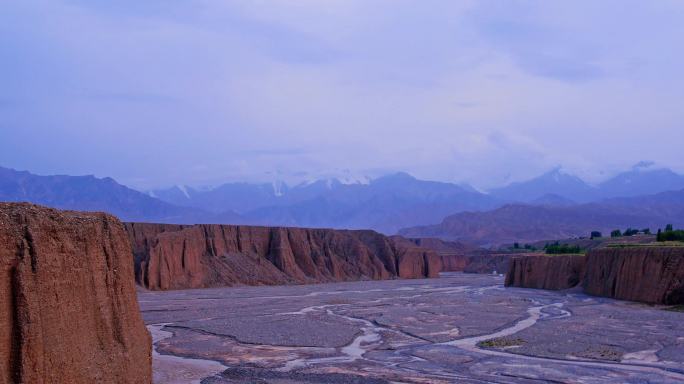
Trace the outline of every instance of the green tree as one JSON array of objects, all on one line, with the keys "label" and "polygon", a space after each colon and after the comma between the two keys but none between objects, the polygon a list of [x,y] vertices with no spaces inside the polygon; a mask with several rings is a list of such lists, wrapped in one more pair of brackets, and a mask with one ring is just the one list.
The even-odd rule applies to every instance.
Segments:
[{"label": "green tree", "polygon": [[614,238],[621,237],[622,235],[621,231],[618,229],[611,231],[611,237]]},{"label": "green tree", "polygon": [[651,233],[650,228],[646,228],[642,230],[643,234],[650,235]]},{"label": "green tree", "polygon": [[673,231],[673,225],[671,224],[667,224],[665,228],[665,232],[669,232]]},{"label": "green tree", "polygon": [[638,234],[639,231],[635,229],[629,228],[628,228],[624,231],[623,236],[632,236]]},{"label": "green tree", "polygon": [[597,238],[601,238],[602,237],[602,233],[598,231],[592,231],[591,234],[591,239]]}]

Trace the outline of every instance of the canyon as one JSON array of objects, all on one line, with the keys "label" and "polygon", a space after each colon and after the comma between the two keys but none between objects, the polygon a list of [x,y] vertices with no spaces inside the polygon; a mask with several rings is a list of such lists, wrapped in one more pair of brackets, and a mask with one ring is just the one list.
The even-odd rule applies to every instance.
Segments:
[{"label": "canyon", "polygon": [[[638,382],[674,383],[684,381],[684,343],[681,314],[660,304],[676,305],[684,303],[684,246],[639,244],[648,238],[597,246],[584,255],[549,255],[487,251],[462,243],[431,239],[408,239],[370,231],[222,225],[182,225],[121,222],[109,214],[62,211],[33,205],[0,203],[1,270],[5,278],[0,286],[1,328],[11,330],[0,339],[0,383],[48,382],[53,383],[205,383],[358,383],[362,384],[479,382],[510,383],[575,380],[605,383]],[[614,299],[645,302],[654,306]]]},{"label": "canyon", "polygon": [[137,301],[131,248],[123,225],[112,215],[55,210],[30,204],[0,203],[0,308],[0,383],[151,383],[151,356],[150,337],[142,321]]}]

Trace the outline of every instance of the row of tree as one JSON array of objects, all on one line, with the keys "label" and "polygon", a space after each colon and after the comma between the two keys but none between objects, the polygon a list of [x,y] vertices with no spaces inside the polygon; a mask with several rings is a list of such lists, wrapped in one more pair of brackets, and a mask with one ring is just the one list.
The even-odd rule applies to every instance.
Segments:
[{"label": "row of tree", "polygon": [[[664,231],[659,228],[656,236],[658,242],[667,241],[684,241],[684,230],[674,230],[672,224],[667,224]],[[631,228],[627,228],[624,232],[618,229],[611,231],[610,238],[616,238],[626,236],[633,236],[639,234],[651,235],[651,229],[647,228],[640,230]],[[591,239],[602,237],[602,233],[598,231],[591,231]]]},{"label": "row of tree", "polygon": [[550,244],[547,243],[544,248],[546,254],[577,254],[583,252],[582,248],[578,245],[560,244],[557,242]]},{"label": "row of tree", "polygon": [[659,229],[656,236],[656,240],[659,242],[670,241],[684,241],[684,230],[679,229],[674,231],[672,224],[668,224],[663,232]]},{"label": "row of tree", "polygon": [[631,228],[627,228],[624,232],[618,229],[612,231],[611,233],[611,237],[613,238],[625,236],[632,236],[642,233],[640,234],[650,235],[651,233],[650,228],[646,228],[641,230]]}]

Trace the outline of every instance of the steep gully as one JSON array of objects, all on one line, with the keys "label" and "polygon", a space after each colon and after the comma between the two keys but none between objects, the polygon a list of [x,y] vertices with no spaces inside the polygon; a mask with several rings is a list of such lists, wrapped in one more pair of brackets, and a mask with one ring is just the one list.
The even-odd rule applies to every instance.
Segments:
[{"label": "steep gully", "polygon": [[[275,315],[295,315],[304,316],[323,312],[330,316],[337,317],[360,325],[360,333],[348,344],[338,349],[339,356],[311,358],[298,358],[287,362],[277,371],[288,372],[316,365],[346,363],[362,360],[383,364],[397,370],[413,373],[426,373],[419,369],[409,368],[398,362],[389,364],[385,361],[377,361],[364,355],[379,346],[383,339],[382,332],[396,333],[421,340],[423,345],[428,344],[453,347],[473,353],[539,363],[550,362],[580,367],[601,368],[626,371],[656,373],[673,379],[684,380],[684,371],[662,364],[651,358],[655,351],[643,351],[626,355],[621,362],[601,362],[568,358],[564,359],[524,355],[511,352],[478,347],[480,342],[514,335],[533,326],[540,320],[549,321],[570,317],[572,313],[564,309],[564,301],[543,305],[534,301],[532,306],[527,309],[527,317],[493,333],[463,338],[441,343],[435,343],[415,335],[361,318],[342,314],[339,310],[352,304],[334,304],[310,306],[295,312],[283,312]],[[410,295],[366,301],[357,304],[377,304],[386,300],[403,299],[414,299],[433,292],[450,293],[460,293],[468,291],[479,294],[491,289],[501,289],[501,286],[477,287],[463,286],[433,289],[427,292],[420,292]],[[220,372],[223,365],[212,360],[190,359],[174,356],[170,358],[192,365],[208,377]],[[448,372],[433,372],[429,375],[446,379],[461,379],[467,377]],[[344,294],[349,292],[324,291],[289,297],[300,297]],[[149,327],[155,336],[159,331],[169,333],[163,338],[170,337],[170,333],[162,330],[164,326],[172,326],[172,324],[160,324]],[[403,351],[396,351],[411,358],[411,362],[424,360],[412,354],[409,348]],[[419,288],[401,288],[397,290],[415,291]],[[158,355],[156,342],[154,347],[155,359]],[[286,347],[293,350],[310,347]],[[279,346],[262,345],[266,347],[283,348]],[[172,380],[163,383],[173,383]]]}]

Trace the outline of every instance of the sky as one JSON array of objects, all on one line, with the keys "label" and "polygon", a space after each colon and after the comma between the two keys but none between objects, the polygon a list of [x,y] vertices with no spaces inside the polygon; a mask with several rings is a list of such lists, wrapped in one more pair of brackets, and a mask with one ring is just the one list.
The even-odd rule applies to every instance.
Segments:
[{"label": "sky", "polygon": [[559,166],[588,180],[598,180],[645,159],[684,173],[684,48],[684,1],[674,0],[533,1],[403,0],[119,0],[26,0],[0,2],[0,166],[47,174],[92,174],[109,177],[142,190],[177,184],[210,185],[228,181],[298,180],[339,175],[358,177],[405,171],[419,178],[468,183],[484,189],[532,177]]}]

